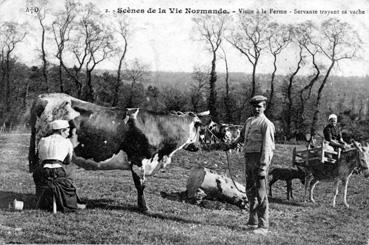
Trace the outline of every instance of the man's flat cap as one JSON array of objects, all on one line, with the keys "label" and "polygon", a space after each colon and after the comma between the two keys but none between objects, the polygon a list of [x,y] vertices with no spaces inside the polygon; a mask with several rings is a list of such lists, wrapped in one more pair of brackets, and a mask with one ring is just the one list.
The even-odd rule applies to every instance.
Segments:
[{"label": "man's flat cap", "polygon": [[265,101],[267,101],[267,98],[265,96],[259,95],[255,95],[257,96],[252,97],[250,101],[251,104],[259,103]]}]

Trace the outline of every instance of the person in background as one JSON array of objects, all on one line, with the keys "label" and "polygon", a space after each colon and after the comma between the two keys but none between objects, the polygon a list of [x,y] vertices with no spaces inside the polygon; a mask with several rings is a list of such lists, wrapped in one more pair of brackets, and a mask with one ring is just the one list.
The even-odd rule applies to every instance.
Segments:
[{"label": "person in background", "polygon": [[41,139],[38,145],[38,156],[40,163],[34,172],[33,177],[36,186],[37,208],[52,210],[53,195],[56,199],[57,209],[63,212],[67,212],[74,211],[78,209],[83,209],[87,206],[81,204],[71,179],[67,177],[67,175],[63,165],[71,163],[73,152],[73,146],[71,142],[68,138],[69,134],[69,123],[65,120],[56,120],[51,122],[52,134]]},{"label": "person in background", "polygon": [[328,120],[329,124],[324,128],[323,132],[325,141],[329,142],[329,145],[332,146],[335,151],[337,151],[339,148],[344,149],[349,145],[343,140],[341,132],[337,125],[337,117],[335,114],[331,114],[330,116],[329,114]]},{"label": "person in background", "polygon": [[266,104],[267,98],[260,95],[252,97],[250,102],[253,108],[253,116],[247,119],[239,137],[234,142],[224,145],[223,150],[227,150],[236,147],[238,143],[243,142],[244,144],[244,151],[246,171],[246,191],[250,206],[249,215],[248,226],[252,229],[254,233],[264,235],[268,234],[269,224],[269,207],[267,195],[267,179],[269,167],[272,159],[275,146],[274,134],[275,130],[274,124],[265,116],[264,112],[266,108]]}]

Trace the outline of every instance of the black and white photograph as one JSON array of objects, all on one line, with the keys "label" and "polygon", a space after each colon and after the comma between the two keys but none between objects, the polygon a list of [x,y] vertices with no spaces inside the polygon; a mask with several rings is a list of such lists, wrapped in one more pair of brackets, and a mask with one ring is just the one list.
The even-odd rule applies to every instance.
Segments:
[{"label": "black and white photograph", "polygon": [[186,0],[108,0],[0,0],[0,244],[327,244],[369,244],[369,0],[306,0],[295,1],[279,0]]}]

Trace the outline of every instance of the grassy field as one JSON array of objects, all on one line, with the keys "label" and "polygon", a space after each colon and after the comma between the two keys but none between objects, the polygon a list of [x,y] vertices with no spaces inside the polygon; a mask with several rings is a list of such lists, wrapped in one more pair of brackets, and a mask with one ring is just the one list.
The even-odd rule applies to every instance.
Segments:
[{"label": "grassy field", "polygon": [[[333,188],[332,183],[322,183],[317,186],[315,194],[317,204],[303,203],[303,187],[298,180],[294,181],[294,194],[295,200],[287,201],[285,183],[277,182],[273,189],[274,198],[270,199],[271,233],[265,237],[258,236],[247,230],[246,225],[248,216],[247,211],[241,210],[234,206],[214,201],[206,201],[200,206],[161,197],[160,192],[172,193],[184,190],[191,167],[199,165],[213,169],[220,173],[224,173],[226,168],[226,157],[224,151],[191,153],[183,151],[177,153],[168,169],[148,179],[146,191],[146,197],[152,211],[149,215],[140,213],[136,209],[136,192],[130,172],[116,171],[86,171],[71,165],[68,169],[78,189],[79,196],[87,203],[87,209],[76,213],[65,214],[61,213],[56,214],[34,209],[34,186],[32,178],[28,171],[27,158],[29,135],[10,135],[0,135],[0,243],[69,243],[162,244],[369,244],[369,180],[360,175],[354,175],[351,179],[348,190],[349,210],[342,203],[342,194],[338,198],[338,204],[335,209],[331,207]],[[278,144],[272,165],[291,165],[292,146]],[[233,173],[242,184],[242,156],[234,153],[231,158]],[[8,203],[15,199],[25,201],[25,209],[21,211],[13,211],[8,208]]]}]

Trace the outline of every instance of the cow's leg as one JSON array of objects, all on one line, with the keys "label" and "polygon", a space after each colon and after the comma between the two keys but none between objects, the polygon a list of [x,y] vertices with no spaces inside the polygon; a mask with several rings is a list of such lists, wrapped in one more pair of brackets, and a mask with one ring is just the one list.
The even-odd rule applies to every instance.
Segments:
[{"label": "cow's leg", "polygon": [[271,198],[272,196],[272,185],[278,180],[273,177],[269,184],[269,194]]},{"label": "cow's leg", "polygon": [[138,196],[138,207],[140,211],[145,212],[149,211],[149,208],[147,207],[144,195],[144,190],[145,186],[144,182],[144,178],[139,176],[133,169],[133,167],[131,167],[132,176],[134,181],[135,186],[137,190]]},{"label": "cow's leg", "polygon": [[286,180],[287,186],[287,200],[291,199],[290,198],[290,196],[293,200],[292,191],[292,181],[290,180]]},{"label": "cow's leg", "polygon": [[315,179],[313,179],[310,184],[309,193],[309,198],[311,202],[315,203],[315,201],[313,197],[313,192],[316,185],[319,181]]},{"label": "cow's leg", "polygon": [[309,176],[307,175],[305,179],[305,187],[304,198],[304,202],[308,201],[307,200],[306,197],[307,199],[308,188],[310,188],[311,180],[312,182],[312,178],[309,174]]},{"label": "cow's leg", "polygon": [[343,198],[344,204],[348,209],[349,207],[349,206],[347,202],[347,191],[349,179],[349,176],[347,179],[343,179],[343,189],[344,187],[343,194]]},{"label": "cow's leg", "polygon": [[292,180],[291,179],[290,190],[290,195],[291,199],[293,199],[294,201],[293,192]]},{"label": "cow's leg", "polygon": [[335,181],[334,190],[334,195],[332,205],[334,208],[336,204],[336,198],[338,194],[339,190],[339,185],[340,181],[338,180]]}]

